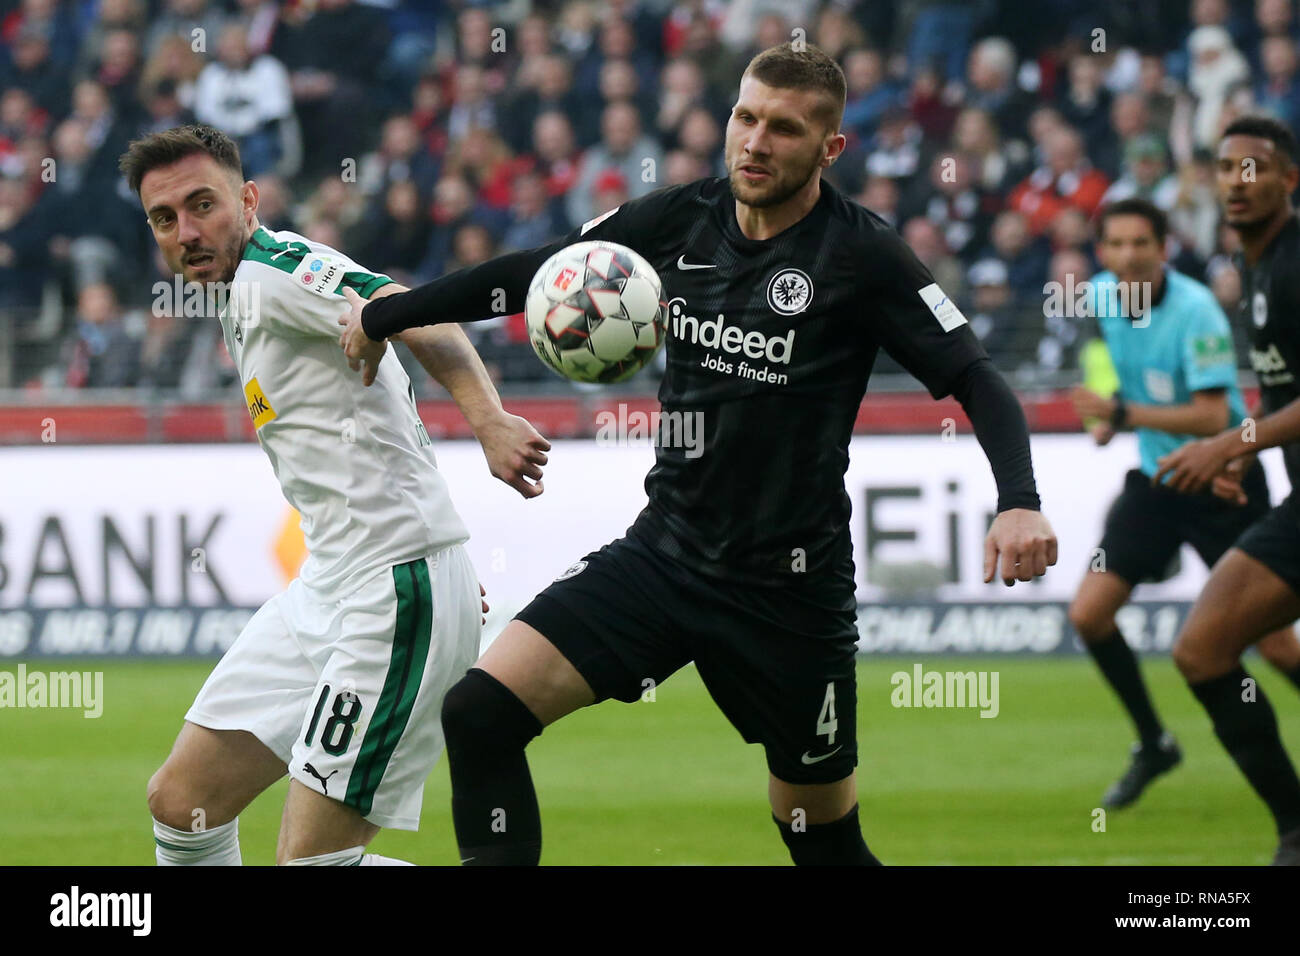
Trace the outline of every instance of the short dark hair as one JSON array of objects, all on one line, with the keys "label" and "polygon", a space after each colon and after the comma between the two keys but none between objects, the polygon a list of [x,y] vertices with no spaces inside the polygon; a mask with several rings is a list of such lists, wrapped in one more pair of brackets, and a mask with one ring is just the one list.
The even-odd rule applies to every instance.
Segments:
[{"label": "short dark hair", "polygon": [[1152,226],[1157,242],[1164,245],[1168,230],[1168,221],[1164,212],[1151,201],[1136,196],[1109,203],[1100,210],[1097,217],[1098,237],[1104,239],[1106,220],[1114,216],[1121,215],[1137,215],[1147,219]]},{"label": "short dark hair", "polygon": [[838,132],[845,107],[847,86],[843,71],[835,60],[815,45],[801,43],[801,49],[796,50],[791,41],[760,52],[750,61],[742,76],[752,76],[767,85],[778,88],[817,91],[825,94],[834,103],[830,109],[817,111],[832,131]]},{"label": "short dark hair", "polygon": [[130,187],[138,196],[143,178],[150,170],[172,164],[191,155],[202,153],[211,157],[221,166],[231,171],[243,181],[242,164],[237,143],[221,131],[208,125],[198,124],[175,127],[149,135],[131,142],[119,160],[119,168],[126,176]]},{"label": "short dark hair", "polygon": [[1300,163],[1300,146],[1290,128],[1284,123],[1274,118],[1261,115],[1242,116],[1231,122],[1224,130],[1222,138],[1234,135],[1252,136],[1265,139],[1273,143],[1279,151],[1286,155],[1292,165]]}]

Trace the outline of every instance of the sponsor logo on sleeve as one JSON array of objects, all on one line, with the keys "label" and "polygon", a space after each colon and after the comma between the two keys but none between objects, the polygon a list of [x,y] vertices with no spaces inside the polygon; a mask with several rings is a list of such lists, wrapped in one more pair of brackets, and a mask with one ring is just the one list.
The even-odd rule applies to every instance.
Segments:
[{"label": "sponsor logo on sleeve", "polygon": [[1231,365],[1235,364],[1234,350],[1230,337],[1226,335],[1207,335],[1193,338],[1192,343],[1196,367],[1202,369],[1209,367],[1226,364]]},{"label": "sponsor logo on sleeve", "polygon": [[932,283],[918,290],[918,293],[946,333],[958,327],[967,324],[967,319],[937,283]]},{"label": "sponsor logo on sleeve", "polygon": [[293,281],[312,292],[324,296],[332,296],[336,294],[339,286],[347,270],[345,262],[338,258],[327,254],[308,254],[295,270],[292,276]]},{"label": "sponsor logo on sleeve", "polygon": [[575,577],[587,568],[587,562],[581,559],[573,564],[554,579],[555,584]]},{"label": "sponsor logo on sleeve", "polygon": [[581,228],[580,235],[584,235],[590,230],[619,211],[622,206],[618,206],[584,223]]}]

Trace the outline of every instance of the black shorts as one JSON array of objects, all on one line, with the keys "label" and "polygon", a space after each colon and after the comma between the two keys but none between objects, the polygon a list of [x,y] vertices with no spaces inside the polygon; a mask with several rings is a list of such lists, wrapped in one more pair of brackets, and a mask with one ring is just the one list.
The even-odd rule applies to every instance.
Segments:
[{"label": "black shorts", "polygon": [[1123,490],[1107,512],[1101,544],[1105,570],[1117,573],[1132,585],[1169,578],[1175,568],[1180,546],[1186,542],[1193,547],[1208,567],[1212,567],[1249,527],[1269,512],[1269,496],[1263,469],[1256,465],[1242,480],[1248,499],[1246,506],[1237,506],[1208,493],[1186,494],[1152,485],[1150,477],[1139,470],[1128,471]]},{"label": "black shorts", "polygon": [[634,537],[623,537],[590,554],[567,570],[516,616],[551,641],[592,687],[598,700],[612,698],[632,703],[692,660],[714,701],[747,742],[763,744],[771,773],[783,781],[802,784],[835,782],[849,775],[857,764],[855,659],[858,634],[850,595],[843,610],[830,611],[789,590],[739,585],[701,576],[675,563]]},{"label": "black shorts", "polygon": [[1293,493],[1258,520],[1235,542],[1235,546],[1262,563],[1286,582],[1296,594],[1300,596],[1300,507]]}]

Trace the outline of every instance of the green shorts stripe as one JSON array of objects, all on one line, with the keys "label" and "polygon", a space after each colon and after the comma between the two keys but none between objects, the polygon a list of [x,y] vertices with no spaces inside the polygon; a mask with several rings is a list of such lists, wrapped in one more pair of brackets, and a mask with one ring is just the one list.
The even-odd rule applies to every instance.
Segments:
[{"label": "green shorts stripe", "polygon": [[374,798],[392,755],[405,730],[420,688],[430,645],[433,612],[430,581],[426,561],[421,559],[392,568],[397,598],[397,609],[392,652],[385,682],[350,776],[344,803],[354,807],[365,817],[371,810]]}]

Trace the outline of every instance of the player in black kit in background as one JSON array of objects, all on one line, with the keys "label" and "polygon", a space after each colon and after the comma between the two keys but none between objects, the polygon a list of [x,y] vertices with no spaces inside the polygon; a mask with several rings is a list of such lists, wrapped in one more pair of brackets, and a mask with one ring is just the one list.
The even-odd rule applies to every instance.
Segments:
[{"label": "player in black kit in background", "polygon": [[1300,617],[1300,458],[1300,321],[1300,228],[1290,198],[1300,181],[1300,152],[1289,128],[1269,118],[1243,117],[1228,125],[1218,148],[1217,187],[1227,222],[1240,236],[1244,254],[1238,264],[1243,276],[1242,319],[1252,333],[1251,363],[1259,378],[1262,418],[1183,447],[1162,459],[1154,481],[1168,473],[1168,487],[1192,493],[1210,485],[1217,494],[1245,502],[1239,479],[1257,452],[1281,444],[1292,493],[1245,532],[1217,563],[1174,644],[1173,659],[1213,721],[1215,733],[1274,816],[1279,838],[1274,864],[1300,865],[1300,781],[1281,741],[1275,713],[1263,692],[1241,666],[1241,654],[1264,636]]},{"label": "player in black kit in background", "polygon": [[463,863],[536,864],[541,852],[540,818],[524,750],[543,727],[578,708],[612,697],[630,702],[693,659],[714,700],[745,739],[766,747],[772,815],[797,864],[876,864],[857,823],[856,767],[855,598],[845,474],[849,439],[877,350],[883,347],[937,397],[954,394],[966,411],[997,479],[999,512],[985,542],[985,581],[999,571],[1007,585],[1042,575],[1056,560],[1056,539],[1038,507],[1024,414],[960,313],[893,230],[820,180],[846,145],[838,131],[846,94],[843,73],[824,52],[785,45],[757,55],[744,75],[726,133],[726,177],[661,190],[599,217],[553,245],[496,259],[355,311],[341,338],[350,358],[372,375],[387,337],[410,325],[488,318],[494,289],[505,289],[507,312],[521,311],[531,276],[552,253],[580,239],[607,239],[639,251],[662,276],[671,311],[666,372],[658,395],[665,413],[703,413],[703,454],[691,455],[662,435],[646,485],[649,503],[624,537],[579,561],[522,610],[445,700],[443,716],[453,788],[453,815]]}]

